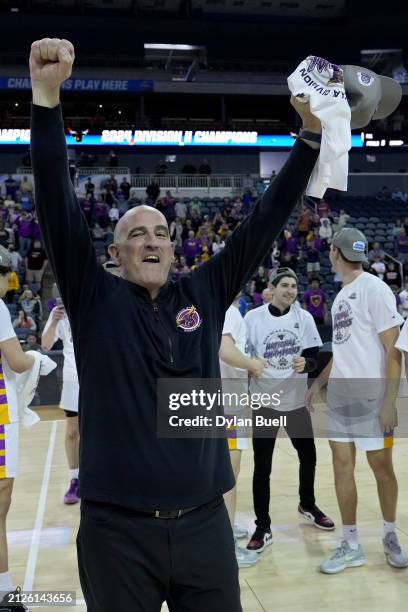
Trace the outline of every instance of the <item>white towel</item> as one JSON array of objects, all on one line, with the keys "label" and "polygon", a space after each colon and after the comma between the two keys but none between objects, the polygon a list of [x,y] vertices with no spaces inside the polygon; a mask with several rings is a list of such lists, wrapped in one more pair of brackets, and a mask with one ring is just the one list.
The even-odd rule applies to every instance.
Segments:
[{"label": "white towel", "polygon": [[298,97],[299,101],[309,102],[312,114],[321,120],[322,128],[322,138],[319,158],[313,171],[307,187],[306,194],[321,199],[328,187],[344,191],[347,191],[348,165],[348,152],[351,147],[351,131],[350,127],[351,113],[344,89],[342,69],[324,59],[309,55],[288,78],[288,85],[292,95]]},{"label": "white towel", "polygon": [[30,369],[16,376],[16,380],[18,404],[19,415],[20,421],[26,429],[30,428],[37,423],[40,419],[34,411],[28,408],[33,399],[38,385],[40,376],[47,375],[57,367],[57,364],[46,355],[42,354],[37,351],[27,351],[27,354],[34,358],[34,364]]}]

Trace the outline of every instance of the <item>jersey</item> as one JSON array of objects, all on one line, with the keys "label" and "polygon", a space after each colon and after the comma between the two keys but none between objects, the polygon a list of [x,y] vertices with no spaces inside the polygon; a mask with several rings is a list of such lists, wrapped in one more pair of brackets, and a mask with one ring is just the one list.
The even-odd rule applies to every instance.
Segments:
[{"label": "jersey", "polygon": [[271,314],[268,305],[249,311],[245,317],[245,321],[247,328],[248,342],[252,355],[263,358],[268,364],[264,371],[261,379],[251,379],[250,384],[251,394],[256,393],[280,393],[280,404],[272,406],[276,409],[287,411],[298,409],[305,405],[305,396],[307,389],[307,374],[300,374],[295,372],[292,367],[293,358],[301,355],[304,350],[308,348],[321,346],[322,342],[312,315],[295,303],[290,307],[289,312],[279,317]]},{"label": "jersey", "polygon": [[[11,369],[5,357],[1,352],[0,367],[0,425],[18,422],[19,418],[17,396],[16,375]],[[0,343],[16,337],[11,321],[10,314],[2,299],[0,299]]]},{"label": "jersey", "polygon": [[[347,386],[344,379],[360,379],[361,383],[353,383],[352,397],[377,398],[382,389],[386,373],[385,368],[385,350],[379,336],[381,332],[401,324],[403,320],[397,310],[395,297],[388,285],[377,277],[366,272],[362,272],[355,280],[343,287],[334,300],[331,311],[333,328],[333,337],[332,341],[333,361],[328,388],[334,390],[334,385],[339,389],[345,390]],[[343,379],[341,384],[337,385],[333,382],[337,379]],[[371,379],[370,383],[363,384],[364,379]],[[373,379],[378,380],[377,385]]]},{"label": "jersey", "polygon": [[[76,365],[72,335],[70,324],[67,315],[66,315],[57,323],[54,335],[53,344],[61,338],[63,345],[64,364],[63,369],[63,381],[78,382],[78,378]],[[50,313],[49,317],[43,331],[44,334],[50,327],[52,322],[52,315],[55,308],[53,308]]]}]

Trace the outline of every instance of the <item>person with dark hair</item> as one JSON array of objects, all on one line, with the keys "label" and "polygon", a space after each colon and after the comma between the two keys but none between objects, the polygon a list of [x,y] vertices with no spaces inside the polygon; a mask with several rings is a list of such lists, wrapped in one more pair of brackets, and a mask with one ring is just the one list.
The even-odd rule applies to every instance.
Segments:
[{"label": "person with dark hair", "polygon": [[303,308],[309,312],[313,317],[314,320],[317,325],[323,325],[325,322],[327,314],[327,306],[328,296],[320,287],[320,281],[316,278],[312,278],[310,282],[310,286],[308,290],[303,293]]},{"label": "person with dark hair", "polygon": [[[284,413],[287,417],[286,431],[299,457],[299,497],[298,514],[322,530],[334,530],[334,523],[316,505],[314,491],[316,460],[316,451],[310,414],[305,406],[305,395],[307,388],[307,374],[316,368],[318,350],[322,343],[312,316],[300,307],[297,301],[298,283],[296,274],[289,268],[278,268],[271,278],[272,302],[248,312],[245,317],[249,345],[252,356],[264,360],[267,365],[260,379],[250,379],[250,393],[272,397],[277,390],[285,389],[279,404],[276,408],[269,404],[263,404],[256,414],[271,419],[278,418]],[[273,454],[279,427],[268,427],[268,435],[255,427],[253,433],[254,466],[253,481],[253,494],[256,529],[247,545],[247,549],[259,552],[272,543],[271,520],[269,512],[270,498],[270,481]]]},{"label": "person with dark hair", "polygon": [[157,379],[207,379],[220,380],[218,353],[225,313],[235,297],[267,255],[279,231],[294,208],[316,164],[322,128],[319,120],[311,114],[309,105],[292,98],[291,102],[302,118],[305,135],[301,133],[281,171],[250,214],[229,237],[223,251],[174,283],[168,278],[175,254],[165,217],[157,210],[144,205],[131,209],[118,221],[109,253],[113,261],[121,267],[122,278],[108,274],[98,262],[85,219],[69,181],[66,156],[66,143],[60,104],[60,85],[71,73],[75,50],[69,40],[43,39],[31,44],[30,69],[33,94],[31,142],[38,214],[46,248],[71,325],[80,382],[80,479],[81,517],[77,545],[81,585],[89,612],[117,610],[158,612],[166,599],[171,611],[195,612],[223,610],[242,612],[233,534],[222,496],[235,485],[226,440],[213,435],[193,439],[163,438],[157,436],[158,416],[168,417],[165,405],[158,414]]}]

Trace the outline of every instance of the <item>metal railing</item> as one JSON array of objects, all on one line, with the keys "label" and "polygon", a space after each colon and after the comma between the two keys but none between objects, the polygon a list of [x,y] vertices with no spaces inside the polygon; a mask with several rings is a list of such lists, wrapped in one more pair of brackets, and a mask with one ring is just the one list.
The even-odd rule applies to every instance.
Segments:
[{"label": "metal railing", "polygon": [[176,193],[181,190],[186,189],[197,189],[206,190],[209,194],[212,189],[221,189],[242,190],[248,185],[249,188],[258,178],[251,175],[250,179],[247,175],[229,175],[225,174],[203,175],[181,175],[169,174],[163,175],[147,174],[131,175],[131,188],[144,189],[153,182],[163,189],[173,190]]}]

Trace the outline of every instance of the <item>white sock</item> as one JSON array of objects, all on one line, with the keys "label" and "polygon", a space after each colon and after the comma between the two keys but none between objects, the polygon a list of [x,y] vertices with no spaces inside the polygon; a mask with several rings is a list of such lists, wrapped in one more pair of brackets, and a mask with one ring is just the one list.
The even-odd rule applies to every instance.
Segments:
[{"label": "white sock", "polygon": [[75,468],[77,469],[70,469],[69,472],[69,476],[70,480],[74,479],[78,479],[79,473],[79,468]]},{"label": "white sock", "polygon": [[14,587],[12,582],[10,573],[7,571],[8,572],[0,573],[0,592],[3,593],[8,593],[14,590]]},{"label": "white sock", "polygon": [[396,523],[394,522],[388,522],[384,520],[383,523],[383,537],[385,537],[388,533],[395,532],[396,528]]},{"label": "white sock", "polygon": [[357,527],[354,523],[354,525],[343,525],[343,539],[346,540],[350,548],[354,550],[358,550],[358,538]]}]

